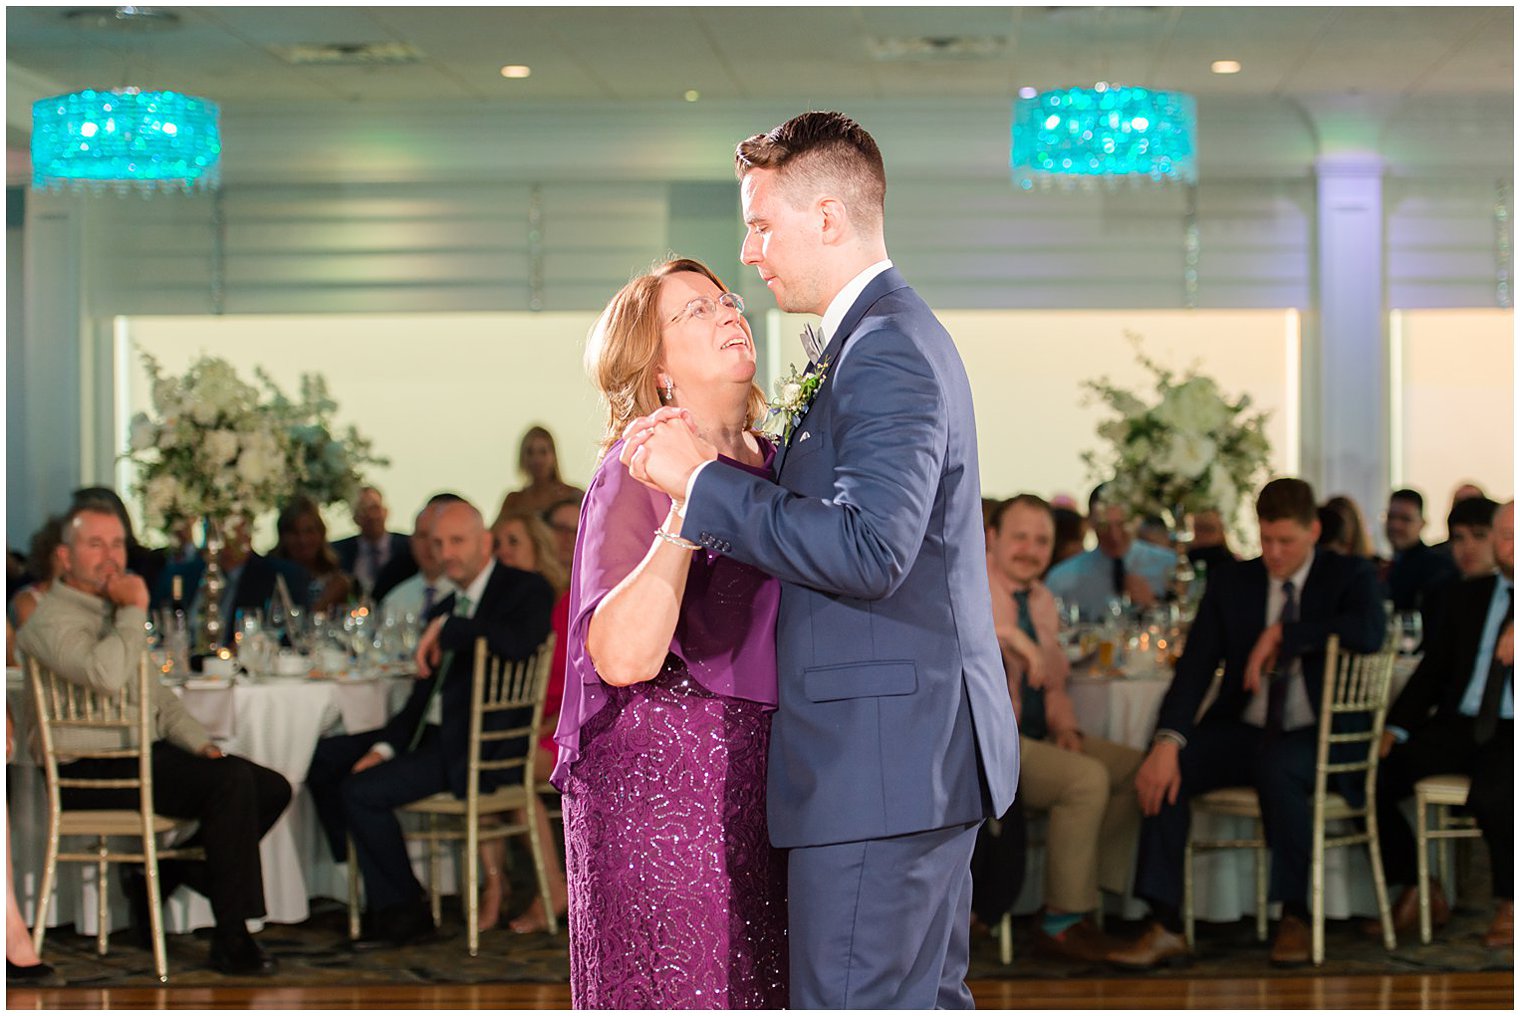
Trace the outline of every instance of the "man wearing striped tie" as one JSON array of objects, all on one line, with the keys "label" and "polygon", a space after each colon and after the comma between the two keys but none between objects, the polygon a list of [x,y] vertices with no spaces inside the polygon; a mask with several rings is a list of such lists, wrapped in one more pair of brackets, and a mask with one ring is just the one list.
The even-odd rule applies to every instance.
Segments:
[{"label": "man wearing striped tie", "polygon": [[[404,707],[383,729],[323,739],[316,750],[307,781],[336,860],[346,857],[346,836],[352,836],[365,886],[369,924],[355,948],[380,948],[418,942],[434,933],[429,905],[414,874],[394,809],[447,789],[461,798],[465,794],[472,653],[477,638],[486,637],[491,653],[506,659],[525,659],[548,637],[554,593],[540,575],[500,565],[494,559],[490,534],[477,508],[461,499],[436,506],[431,522],[431,546],[445,574],[459,591],[435,606],[417,648],[418,680]],[[482,790],[490,787],[484,773]]]}]

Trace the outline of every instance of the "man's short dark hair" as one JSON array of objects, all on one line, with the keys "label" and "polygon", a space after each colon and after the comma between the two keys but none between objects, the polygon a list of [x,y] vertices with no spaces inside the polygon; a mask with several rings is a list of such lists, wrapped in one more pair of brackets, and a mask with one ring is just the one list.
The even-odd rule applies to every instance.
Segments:
[{"label": "man's short dark hair", "polygon": [[850,214],[867,227],[881,228],[886,182],[883,160],[875,140],[857,122],[838,112],[813,111],[798,115],[764,133],[747,138],[736,147],[736,175],[741,179],[753,169],[774,170],[787,186],[801,184],[806,191],[833,190],[843,199]]},{"label": "man's short dark hair", "polygon": [[988,527],[994,531],[999,531],[1003,519],[1014,506],[1020,506],[1044,512],[1054,520],[1053,510],[1048,502],[1037,495],[1029,493],[1022,493],[997,504],[992,510],[988,518]]},{"label": "man's short dark hair", "polygon": [[1289,477],[1279,477],[1266,484],[1257,498],[1256,509],[1258,519],[1262,522],[1293,520],[1309,528],[1318,518],[1314,491],[1309,483],[1301,479]]},{"label": "man's short dark hair", "polygon": [[433,494],[426,503],[427,507],[433,507],[442,504],[465,501],[467,499],[456,493],[449,490]]},{"label": "man's short dark hair", "polygon": [[1447,521],[1448,532],[1458,525],[1473,527],[1491,528],[1496,514],[1500,507],[1498,503],[1484,496],[1463,499],[1457,502],[1448,514]]},{"label": "man's short dark hair", "polygon": [[1390,501],[1402,501],[1412,504],[1419,515],[1423,518],[1424,499],[1422,494],[1411,488],[1402,488],[1393,492],[1390,496]]},{"label": "man's short dark hair", "polygon": [[1320,547],[1339,543],[1344,539],[1346,526],[1344,517],[1336,509],[1326,506],[1321,506],[1317,511],[1317,517],[1321,526],[1321,532],[1317,542]]},{"label": "man's short dark hair", "polygon": [[1101,483],[1094,487],[1090,493],[1088,500],[1088,514],[1090,520],[1096,515],[1098,505],[1105,503],[1105,495],[1107,491],[1108,483]]}]

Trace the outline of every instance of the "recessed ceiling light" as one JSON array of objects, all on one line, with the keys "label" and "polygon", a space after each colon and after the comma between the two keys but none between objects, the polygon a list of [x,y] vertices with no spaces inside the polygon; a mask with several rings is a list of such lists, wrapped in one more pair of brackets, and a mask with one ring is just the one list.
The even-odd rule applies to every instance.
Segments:
[{"label": "recessed ceiling light", "polygon": [[697,102],[700,98],[700,94],[698,90],[694,89],[690,89],[684,92],[684,101],[691,102]]},{"label": "recessed ceiling light", "polygon": [[522,65],[505,65],[500,70],[501,77],[512,79],[520,79],[529,77],[531,72],[530,66]]},{"label": "recessed ceiling light", "polygon": [[1230,60],[1218,60],[1211,64],[1211,71],[1216,74],[1235,74],[1241,72],[1241,65],[1238,61]]}]

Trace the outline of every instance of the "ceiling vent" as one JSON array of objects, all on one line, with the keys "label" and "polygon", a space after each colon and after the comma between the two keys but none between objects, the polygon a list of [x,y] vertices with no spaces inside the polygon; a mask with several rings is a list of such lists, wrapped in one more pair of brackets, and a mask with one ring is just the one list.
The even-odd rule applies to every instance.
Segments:
[{"label": "ceiling vent", "polygon": [[867,40],[868,52],[873,59],[883,62],[946,62],[994,59],[1006,54],[1010,39],[1006,36],[922,36],[918,37],[872,37]]},{"label": "ceiling vent", "polygon": [[334,43],[271,47],[272,51],[288,64],[302,66],[373,66],[415,64],[422,61],[423,54],[409,44],[397,42],[376,42],[372,43]]}]

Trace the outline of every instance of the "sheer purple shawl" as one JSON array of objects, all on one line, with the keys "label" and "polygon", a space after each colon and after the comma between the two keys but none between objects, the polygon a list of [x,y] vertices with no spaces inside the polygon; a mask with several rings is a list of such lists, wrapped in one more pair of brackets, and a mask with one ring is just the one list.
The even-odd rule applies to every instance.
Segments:
[{"label": "sheer purple shawl", "polygon": [[[642,561],[669,509],[669,498],[635,481],[619,460],[620,441],[607,451],[591,482],[582,505],[571,578],[564,699],[555,736],[559,757],[550,781],[561,787],[569,768],[580,756],[580,730],[607,701],[607,690],[585,649],[591,617],[604,597]],[[777,701],[777,670],[774,635],[779,601],[779,581],[742,562],[706,551],[695,552],[670,650],[684,661],[691,676],[708,691],[774,706]],[[765,466],[752,468],[723,457],[724,464],[770,478],[774,447],[764,442]]]}]

